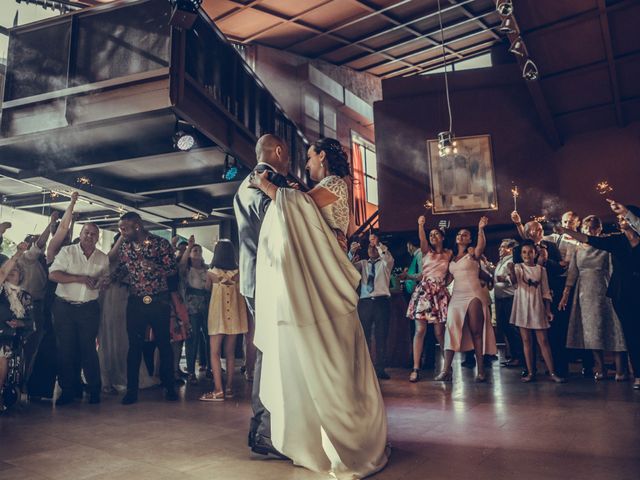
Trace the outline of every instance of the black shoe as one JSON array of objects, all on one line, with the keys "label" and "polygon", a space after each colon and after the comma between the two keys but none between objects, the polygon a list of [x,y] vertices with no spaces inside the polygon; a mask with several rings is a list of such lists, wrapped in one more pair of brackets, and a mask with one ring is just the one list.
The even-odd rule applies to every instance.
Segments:
[{"label": "black shoe", "polygon": [[262,436],[256,434],[254,438],[253,445],[251,448],[252,452],[260,456],[259,459],[270,459],[289,460],[289,458],[285,456],[274,448],[269,440]]},{"label": "black shoe", "polygon": [[74,402],[75,398],[71,396],[68,396],[63,394],[56,400],[55,405],[58,406],[62,406],[70,404]]},{"label": "black shoe", "polygon": [[89,397],[89,399],[88,403],[91,404],[98,404],[101,402],[100,393],[91,393]]},{"label": "black shoe", "polygon": [[178,395],[174,389],[167,389],[165,395],[165,399],[168,401],[177,401],[179,400],[179,396]]},{"label": "black shoe", "polygon": [[391,378],[384,370],[383,370],[376,372],[377,379],[387,380]]},{"label": "black shoe", "polygon": [[123,398],[122,397],[121,404],[124,405],[128,405],[136,403],[138,399],[137,393],[127,391],[127,392]]},{"label": "black shoe", "polygon": [[466,360],[461,362],[461,366],[467,368],[471,368],[469,369],[475,368],[476,364],[476,362],[474,359],[473,361],[469,360]]}]

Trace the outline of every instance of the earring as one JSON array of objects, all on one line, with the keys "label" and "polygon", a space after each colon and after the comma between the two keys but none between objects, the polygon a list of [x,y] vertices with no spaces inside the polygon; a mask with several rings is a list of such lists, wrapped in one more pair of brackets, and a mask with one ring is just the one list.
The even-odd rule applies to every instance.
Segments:
[{"label": "earring", "polygon": [[321,162],[320,165],[323,169],[324,167],[324,162]]}]

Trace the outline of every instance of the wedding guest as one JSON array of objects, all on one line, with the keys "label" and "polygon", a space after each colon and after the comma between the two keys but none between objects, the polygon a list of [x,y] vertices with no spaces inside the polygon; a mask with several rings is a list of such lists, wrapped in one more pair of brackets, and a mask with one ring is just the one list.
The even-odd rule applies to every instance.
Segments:
[{"label": "wedding guest", "polygon": [[[569,324],[567,348],[590,350],[593,355],[595,367],[594,379],[599,380],[607,379],[607,372],[604,364],[603,351],[614,352],[617,381],[626,379],[623,359],[626,348],[623,331],[618,318],[614,311],[611,299],[606,296],[611,274],[611,258],[609,253],[581,243],[576,250],[570,263],[566,284],[559,306],[559,310],[565,310],[568,304],[571,291],[575,286]],[[599,238],[602,234],[602,224],[599,218],[592,215],[584,219],[581,232]]]},{"label": "wedding guest", "polygon": [[46,255],[47,264],[51,264],[62,247],[71,243],[69,236],[73,231],[73,217],[75,206],[79,198],[78,192],[73,192],[70,197],[70,201],[48,245],[47,244]]},{"label": "wedding guest", "polygon": [[513,262],[513,249],[517,246],[517,242],[513,239],[503,239],[499,247],[499,254],[500,258],[496,266],[494,273],[494,287],[495,309],[496,321],[498,332],[503,335],[509,351],[509,359],[503,363],[503,366],[510,367],[514,367],[521,366],[524,362],[522,347],[522,341],[518,330],[510,324],[510,319],[512,310],[515,287],[511,282],[509,274],[508,265]]},{"label": "wedding guest", "polygon": [[[557,227],[558,233],[566,233],[572,236],[577,240],[598,249],[611,253],[612,259],[612,271],[607,293],[612,300],[614,308],[621,324],[631,365],[633,369],[635,380],[632,388],[640,390],[640,323],[637,319],[640,308],[640,263],[640,237],[631,227],[624,217],[619,216],[618,221],[622,233],[605,237],[593,236],[567,230],[562,227]],[[628,205],[627,209],[636,216],[640,216],[640,208]]]},{"label": "wedding guest", "polygon": [[[189,383],[196,386],[198,381],[195,371],[195,364],[199,348],[201,348],[201,339],[206,339],[206,357],[209,358],[209,336],[207,328],[207,315],[210,293],[207,284],[207,269],[202,254],[202,247],[196,243],[193,234],[188,241],[187,247],[179,262],[179,272],[185,289],[184,298],[188,311],[189,319],[191,326],[191,335],[186,341],[187,370]],[[200,365],[207,367],[208,361]]]},{"label": "wedding guest", "polygon": [[[21,341],[21,337],[35,330],[35,323],[32,317],[32,306],[30,294],[21,287],[24,276],[24,271],[19,262],[21,257],[28,247],[25,243],[21,243],[12,257],[6,259],[0,268],[0,392],[2,393],[9,369],[9,359],[15,354],[16,340]],[[6,409],[4,402],[4,396],[0,393],[0,415]]]},{"label": "wedding guest", "polygon": [[522,340],[524,355],[527,367],[527,374],[521,378],[522,382],[528,383],[535,380],[535,358],[530,335],[535,331],[535,337],[552,380],[557,383],[563,383],[565,380],[556,374],[551,351],[547,335],[547,331],[553,318],[551,311],[551,293],[545,268],[535,263],[535,246],[532,241],[526,240],[519,246],[522,263],[508,263],[509,275],[512,283],[515,287],[510,323],[519,328]]},{"label": "wedding guest", "polygon": [[375,349],[369,348],[373,355],[376,374],[379,379],[387,379],[391,378],[385,370],[386,360],[386,345],[389,328],[389,322],[391,313],[390,292],[389,285],[394,263],[394,259],[386,246],[381,243],[375,234],[369,235],[368,260],[361,260],[355,263],[361,274],[361,280],[360,299],[358,305],[358,313],[367,340],[371,346],[372,329],[375,336]]},{"label": "wedding guest", "polygon": [[[210,357],[214,380],[214,390],[201,396],[199,400],[216,402],[234,398],[233,379],[235,369],[235,348],[237,335],[247,333],[248,329],[247,312],[245,304],[239,290],[239,272],[233,245],[229,239],[222,239],[216,244],[211,269],[207,274],[212,285],[208,316],[208,332],[210,340]],[[222,350],[226,360],[226,380],[223,387],[221,360]]]},{"label": "wedding guest", "polygon": [[445,334],[445,325],[450,297],[447,287],[447,281],[449,265],[453,252],[444,248],[445,233],[436,228],[430,230],[428,240],[424,228],[426,220],[424,216],[419,216],[418,221],[418,231],[423,262],[421,275],[406,275],[411,279],[421,278],[412,295],[407,312],[407,317],[415,321],[415,334],[413,342],[413,368],[409,378],[410,382],[418,382],[421,356],[428,324],[433,324],[436,338],[440,346],[441,352],[444,358]]},{"label": "wedding guest", "polygon": [[[531,221],[522,226],[519,214],[514,211],[511,215],[512,220],[518,228],[518,232],[524,232],[523,238],[532,240],[536,248],[535,262],[546,269],[552,296],[551,310],[554,318],[549,331],[549,339],[553,356],[556,372],[561,377],[567,377],[569,363],[566,345],[568,325],[568,312],[559,311],[558,306],[564,287],[568,262],[564,261],[558,245],[554,241],[544,240],[543,229],[542,225],[536,221]],[[573,232],[567,228],[567,232]]]},{"label": "wedding guest", "polygon": [[170,342],[170,329],[171,299],[166,278],[176,273],[177,269],[174,253],[169,241],[149,233],[144,227],[141,217],[136,212],[129,212],[122,216],[119,223],[119,229],[124,239],[119,251],[119,264],[114,277],[126,278],[129,286],[129,295],[127,309],[127,330],[129,342],[129,349],[127,357],[127,392],[122,400],[123,406],[138,402],[139,370],[147,325],[152,327],[160,355],[160,366],[162,382],[166,392],[164,397],[169,401],[177,401],[178,397],[175,389],[172,369],[173,365],[173,354]]},{"label": "wedding guest", "polygon": [[[128,348],[128,341],[126,327],[127,286],[117,280],[106,287],[100,299],[101,309],[101,317],[98,338],[98,353],[101,369],[102,392],[109,393],[123,392],[126,388],[126,360]],[[117,268],[118,260],[118,254],[123,238],[119,233],[114,237],[114,242],[107,256],[109,260],[111,273]]]},{"label": "wedding guest", "polygon": [[406,243],[407,251],[411,257],[411,262],[408,268],[405,269],[406,279],[404,282],[404,290],[407,297],[407,301],[410,301],[412,295],[415,289],[422,277],[422,273],[423,253],[421,247],[415,244],[413,240]]},{"label": "wedding guest", "polygon": [[76,357],[83,371],[90,397],[88,403],[100,403],[100,369],[96,346],[100,317],[100,310],[98,302],[100,277],[108,274],[108,256],[95,247],[99,238],[99,229],[94,223],[86,223],[81,230],[79,243],[61,248],[49,270],[49,278],[58,284],[53,308],[54,324],[58,354],[59,382],[62,392],[55,405],[63,405],[73,402],[77,376]]},{"label": "wedding guest", "polygon": [[449,270],[454,279],[453,290],[448,309],[445,336],[445,359],[441,373],[435,377],[435,381],[452,381],[452,364],[455,352],[474,350],[476,358],[477,369],[476,382],[486,382],[483,356],[497,354],[495,336],[491,322],[487,296],[479,280],[480,263],[486,244],[484,229],[488,222],[487,217],[481,217],[478,226],[478,240],[475,248],[471,248],[471,231],[464,229],[460,230],[456,237],[456,243],[457,251],[449,265]]},{"label": "wedding guest", "polygon": [[611,210],[618,216],[622,216],[633,230],[638,234],[640,234],[640,216],[633,212],[633,208],[629,209],[628,207],[614,200],[608,199],[606,200],[610,205]]}]

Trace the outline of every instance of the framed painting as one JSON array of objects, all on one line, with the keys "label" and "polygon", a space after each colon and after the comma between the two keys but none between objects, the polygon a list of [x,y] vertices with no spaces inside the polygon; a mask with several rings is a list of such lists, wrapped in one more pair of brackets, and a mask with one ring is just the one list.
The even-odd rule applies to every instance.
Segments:
[{"label": "framed painting", "polygon": [[498,209],[495,175],[492,159],[491,139],[489,134],[480,136],[457,137],[454,151],[447,155],[440,157],[437,140],[427,140],[430,182],[432,197],[432,210],[434,214],[444,214],[493,210]]}]

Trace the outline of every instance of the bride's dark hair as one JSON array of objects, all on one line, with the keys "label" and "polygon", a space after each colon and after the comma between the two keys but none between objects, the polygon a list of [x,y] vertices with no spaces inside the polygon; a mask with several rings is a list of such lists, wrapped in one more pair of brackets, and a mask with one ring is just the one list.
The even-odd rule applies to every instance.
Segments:
[{"label": "bride's dark hair", "polygon": [[317,154],[323,151],[325,152],[328,169],[330,175],[335,175],[341,177],[346,177],[350,176],[351,172],[350,166],[347,154],[338,140],[330,138],[322,138],[311,144]]}]

